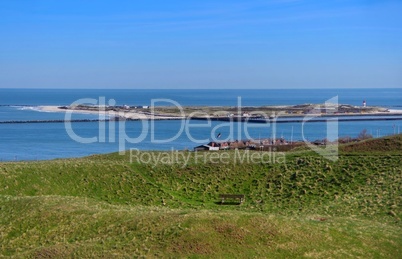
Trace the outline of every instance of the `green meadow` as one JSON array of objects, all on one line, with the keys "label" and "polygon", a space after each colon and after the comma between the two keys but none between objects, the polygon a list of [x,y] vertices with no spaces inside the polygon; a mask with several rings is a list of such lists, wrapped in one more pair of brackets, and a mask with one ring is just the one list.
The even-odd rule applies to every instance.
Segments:
[{"label": "green meadow", "polygon": [[[281,258],[292,257],[333,258],[399,258],[402,253],[402,135],[398,135],[341,146],[338,161],[330,161],[311,151],[305,150],[274,154],[269,154],[257,151],[230,151],[197,153],[182,151],[174,157],[161,152],[150,152],[98,155],[85,158],[30,162],[4,162],[0,164],[0,257],[66,258],[71,257],[219,257],[235,258],[256,257]],[[238,205],[236,201],[220,204],[219,194],[245,194],[245,202]],[[251,156],[257,159],[246,159]]]}]

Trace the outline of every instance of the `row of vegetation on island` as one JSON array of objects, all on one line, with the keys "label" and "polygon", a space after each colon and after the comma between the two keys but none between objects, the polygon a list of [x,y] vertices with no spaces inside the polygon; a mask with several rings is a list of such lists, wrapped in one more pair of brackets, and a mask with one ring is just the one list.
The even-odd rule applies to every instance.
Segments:
[{"label": "row of vegetation on island", "polygon": [[292,105],[270,106],[182,106],[176,103],[171,103],[171,106],[136,106],[124,105],[102,106],[81,104],[72,106],[61,106],[60,109],[65,110],[90,111],[98,111],[122,113],[129,112],[143,113],[148,115],[152,114],[160,116],[171,116],[175,117],[179,116],[186,117],[229,117],[233,116],[248,117],[256,117],[285,116],[299,116],[307,114],[319,114],[323,115],[328,114],[332,115],[336,114],[340,115],[345,114],[366,114],[385,113],[389,112],[388,109],[374,106],[357,106],[345,104],[308,104]]}]

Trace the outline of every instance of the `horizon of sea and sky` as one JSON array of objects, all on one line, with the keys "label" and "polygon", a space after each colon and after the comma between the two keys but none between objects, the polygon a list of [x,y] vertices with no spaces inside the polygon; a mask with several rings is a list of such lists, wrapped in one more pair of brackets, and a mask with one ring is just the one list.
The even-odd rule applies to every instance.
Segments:
[{"label": "horizon of sea and sky", "polygon": [[[243,139],[249,136],[255,139],[271,138],[273,129],[272,125],[247,125],[243,122],[235,122],[230,125],[226,122],[213,122],[209,125],[195,126],[201,122],[192,122],[189,133],[182,129],[186,121],[180,120],[162,121],[126,121],[123,129],[116,123],[116,130],[111,131],[111,127],[115,127],[109,123],[100,124],[99,122],[71,123],[74,133],[87,139],[99,136],[100,132],[105,136],[92,143],[79,143],[69,136],[64,123],[16,123],[0,124],[0,161],[43,160],[78,157],[120,151],[119,130],[123,130],[130,139],[141,140],[124,143],[124,149],[153,150],[191,150],[195,147],[212,139],[217,132],[221,133],[223,140]],[[338,103],[361,106],[364,99],[368,106],[377,106],[402,111],[402,88],[331,89],[144,89],[4,89],[0,90],[0,121],[59,120],[64,119],[64,112],[42,112],[38,106],[50,105],[59,106],[69,105],[80,99],[89,98],[97,100],[104,97],[107,102],[113,99],[117,105],[148,106],[154,99],[166,99],[174,101],[183,106],[237,106],[240,97],[242,107],[249,106],[291,105],[311,103],[322,104],[334,97],[338,97]],[[383,121],[374,121],[338,122],[338,137],[350,136],[355,138],[364,128],[375,137],[390,135],[398,132],[402,127],[402,116],[401,120]],[[325,122],[307,123],[292,122],[277,124],[275,130],[277,136],[289,139],[300,140],[304,138],[312,141],[326,138],[327,125]],[[74,114],[73,119],[99,119],[98,114]],[[169,103],[158,102],[162,105],[169,105]]]}]

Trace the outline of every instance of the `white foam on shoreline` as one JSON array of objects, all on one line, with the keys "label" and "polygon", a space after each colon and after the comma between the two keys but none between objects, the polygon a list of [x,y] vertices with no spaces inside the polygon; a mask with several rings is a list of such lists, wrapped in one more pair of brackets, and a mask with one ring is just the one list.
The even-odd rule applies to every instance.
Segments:
[{"label": "white foam on shoreline", "polygon": [[14,108],[21,111],[25,111],[28,110],[40,112],[44,112],[48,113],[53,111],[46,110],[41,108],[43,106],[27,106],[11,105],[13,106],[8,106]]},{"label": "white foam on shoreline", "polygon": [[39,107],[37,106],[9,106],[15,108],[18,110],[27,110],[40,111]]}]

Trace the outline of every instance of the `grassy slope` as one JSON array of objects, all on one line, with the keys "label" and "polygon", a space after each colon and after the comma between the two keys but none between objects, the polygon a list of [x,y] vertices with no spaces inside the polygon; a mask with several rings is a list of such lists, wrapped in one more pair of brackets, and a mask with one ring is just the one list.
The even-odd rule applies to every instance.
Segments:
[{"label": "grassy slope", "polygon": [[[195,158],[193,153],[188,166],[180,163],[169,165],[147,165],[129,162],[129,156],[121,156],[114,154],[78,159],[38,162],[0,163],[0,255],[34,256],[38,257],[59,256],[122,256],[126,255],[181,256],[197,255],[202,256],[288,256],[343,257],[347,256],[394,257],[401,253],[402,242],[401,227],[402,154],[394,149],[390,154],[380,153],[375,154],[344,153],[337,162],[331,162],[311,153],[290,154],[286,156],[286,163],[250,163],[246,161],[228,164],[216,163],[200,163],[200,157]],[[246,193],[246,202],[240,206],[224,206],[216,204],[218,193]],[[365,143],[373,147],[383,139]],[[400,136],[386,141],[399,143]],[[234,152],[227,152],[232,159],[238,155]],[[157,152],[149,152],[148,156],[162,154]]]},{"label": "grassy slope", "polygon": [[341,146],[341,151],[348,152],[401,152],[402,150],[402,134],[397,135],[393,136],[388,136],[377,139],[370,139],[363,141],[355,143],[353,143]]}]

